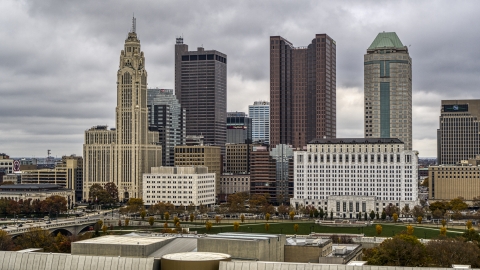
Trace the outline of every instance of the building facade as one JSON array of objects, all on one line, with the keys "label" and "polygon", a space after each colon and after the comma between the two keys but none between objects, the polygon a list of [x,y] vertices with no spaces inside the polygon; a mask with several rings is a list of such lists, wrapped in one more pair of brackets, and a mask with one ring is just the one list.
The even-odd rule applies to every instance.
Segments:
[{"label": "building facade", "polygon": [[166,203],[170,203],[176,206],[187,206],[191,205],[198,206],[203,205],[207,206],[215,204],[215,193],[216,173],[208,173],[208,168],[204,166],[196,167],[158,167],[152,168],[151,173],[146,173],[143,177],[143,199],[146,205],[153,205],[161,202]]},{"label": "building facade", "polygon": [[18,184],[14,185],[6,185],[0,186],[0,199],[9,199],[17,201],[22,200],[38,200],[42,201],[49,197],[54,196],[60,196],[65,198],[67,202],[67,206],[70,210],[75,203],[75,191],[72,189],[66,189],[61,186],[53,184]]},{"label": "building facade", "polygon": [[0,183],[4,181],[4,176],[8,175],[13,173],[13,163],[14,161],[7,155],[3,153],[0,153]]},{"label": "building facade", "polygon": [[224,173],[241,174],[248,174],[250,171],[250,153],[255,145],[242,143],[230,144],[227,143],[225,147],[226,152],[225,159]]},{"label": "building facade", "polygon": [[453,165],[458,163],[463,160],[471,159],[480,154],[480,100],[441,100],[441,111],[439,119],[439,128],[437,131],[437,164],[441,165],[446,164]]},{"label": "building facade", "polygon": [[158,142],[158,132],[150,131],[148,127],[147,86],[147,73],[145,69],[145,58],[140,46],[140,41],[137,37],[134,17],[132,28],[125,41],[124,48],[120,54],[120,61],[117,73],[117,96],[116,119],[116,129],[107,130],[106,126],[96,127],[85,132],[84,156],[84,199],[89,197],[89,187],[94,184],[104,185],[108,182],[114,182],[119,190],[119,200],[126,200],[130,198],[142,198],[142,174],[150,172],[151,167],[161,166],[161,147]]},{"label": "building facade", "polygon": [[476,156],[476,158],[461,161],[458,165],[448,165],[430,166],[428,169],[429,184],[428,197],[429,201],[441,201],[445,200],[448,201],[459,197],[463,197],[465,201],[471,204],[474,198],[480,196],[480,156]]},{"label": "building facade", "polygon": [[270,102],[264,101],[255,101],[253,105],[249,105],[249,115],[252,120],[252,141],[257,142],[269,144],[270,140]]},{"label": "building facade", "polygon": [[336,42],[326,34],[317,34],[310,44],[306,47],[294,47],[292,43],[279,36],[270,36],[270,145],[284,144],[291,145],[295,148],[302,148],[311,140],[318,138],[336,138]]},{"label": "building facade", "polygon": [[227,129],[227,143],[252,143],[252,119],[243,112],[227,112],[227,121],[226,125]]},{"label": "building facade", "polygon": [[364,130],[365,138],[397,138],[404,142],[406,150],[412,150],[412,60],[409,55],[408,51],[408,47],[403,45],[395,32],[382,32],[377,35],[364,56],[364,125]]},{"label": "building facade", "polygon": [[[312,205],[329,212],[333,211],[338,217],[349,217],[353,214],[358,213],[356,208],[349,206],[359,204],[362,208],[360,212],[381,211],[390,203],[401,208],[407,205],[412,209],[418,202],[417,172],[418,168],[418,152],[405,149],[405,144],[397,138],[360,138],[346,139],[318,139],[310,142],[307,147],[307,151],[296,151],[294,159],[294,196],[291,201],[291,205],[302,206]],[[368,201],[375,201],[374,209]],[[330,196],[338,196],[332,201]],[[366,203],[366,208],[362,207],[362,203]],[[338,199],[342,196],[345,200]]]},{"label": "building facade", "polygon": [[220,181],[220,186],[221,194],[227,196],[224,200],[226,200],[228,195],[237,193],[238,192],[248,192],[249,194],[250,188],[250,175],[246,174],[222,174]]},{"label": "building facade", "polygon": [[293,150],[291,146],[283,145],[278,145],[270,151],[264,146],[254,146],[250,154],[250,194],[267,194],[269,202],[277,204],[288,202],[293,195]]},{"label": "building facade", "polygon": [[223,148],[226,142],[226,112],[227,90],[227,56],[219,51],[213,50],[205,50],[201,47],[194,51],[188,51],[188,45],[183,43],[183,38],[177,38],[175,48],[175,93],[182,107],[186,109],[186,135],[203,135],[205,139],[205,144],[210,145],[219,146]]},{"label": "building facade", "polygon": [[159,134],[158,140],[161,144],[162,148],[162,166],[174,166],[174,147],[177,145],[184,145],[186,136],[186,113],[184,108],[182,108],[176,97],[172,89],[147,89],[148,120],[150,129],[156,130]]},{"label": "building facade", "polygon": [[181,167],[200,166],[204,166],[208,168],[208,172],[215,173],[215,186],[216,190],[215,193],[216,195],[220,194],[220,183],[219,183],[222,172],[222,167],[221,148],[217,146],[193,145],[187,145],[183,146],[175,146],[175,166]]}]

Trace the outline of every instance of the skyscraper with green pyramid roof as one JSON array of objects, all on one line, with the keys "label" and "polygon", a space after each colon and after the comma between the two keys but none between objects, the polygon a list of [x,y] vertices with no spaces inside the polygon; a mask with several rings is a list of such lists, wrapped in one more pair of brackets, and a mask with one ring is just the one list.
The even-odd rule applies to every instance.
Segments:
[{"label": "skyscraper with green pyramid roof", "polygon": [[367,52],[364,56],[364,130],[365,138],[397,138],[405,142],[405,150],[412,150],[412,60],[409,55],[407,46],[404,46],[395,32],[383,32],[378,34],[376,38],[368,48]]}]

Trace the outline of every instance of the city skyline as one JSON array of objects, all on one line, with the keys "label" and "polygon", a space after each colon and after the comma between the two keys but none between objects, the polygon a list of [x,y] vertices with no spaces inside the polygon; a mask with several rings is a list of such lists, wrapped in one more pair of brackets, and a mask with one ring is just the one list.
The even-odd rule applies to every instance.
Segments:
[{"label": "city skyline", "polygon": [[[114,111],[116,98],[115,77],[117,55],[129,26],[132,10],[138,18],[137,30],[142,41],[143,50],[150,57],[146,67],[149,71],[149,88],[156,87],[170,89],[174,87],[174,61],[173,56],[175,37],[183,35],[185,42],[195,48],[202,45],[206,48],[214,48],[228,55],[228,97],[227,111],[247,111],[249,105],[258,100],[269,100],[269,37],[275,35],[285,36],[294,44],[305,45],[313,33],[329,33],[337,43],[337,137],[363,137],[363,57],[365,50],[378,33],[383,31],[396,32],[408,47],[413,61],[413,150],[419,150],[421,157],[436,157],[436,131],[438,127],[439,110],[442,99],[474,99],[479,77],[475,75],[480,69],[477,59],[480,55],[473,46],[480,37],[480,33],[468,31],[469,27],[480,22],[475,13],[476,2],[451,3],[447,2],[391,3],[376,7],[374,2],[358,3],[312,2],[296,5],[286,2],[280,5],[263,3],[252,9],[248,3],[222,4],[216,5],[212,2],[196,6],[191,4],[164,1],[161,6],[150,3],[135,5],[126,2],[96,3],[75,8],[67,3],[55,2],[4,1],[0,5],[6,16],[0,19],[4,26],[0,33],[10,41],[0,44],[0,64],[1,122],[0,151],[13,157],[26,156],[44,157],[50,148],[53,156],[81,154],[84,131],[93,125],[104,124],[115,127]],[[428,21],[423,18],[426,13],[433,14]],[[379,12],[383,12],[383,16],[374,17]]]}]

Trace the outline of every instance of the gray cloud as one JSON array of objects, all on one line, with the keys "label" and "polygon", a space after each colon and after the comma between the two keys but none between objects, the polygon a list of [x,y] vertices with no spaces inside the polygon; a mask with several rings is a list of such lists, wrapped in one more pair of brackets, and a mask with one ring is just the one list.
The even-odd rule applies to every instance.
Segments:
[{"label": "gray cloud", "polygon": [[118,68],[119,54],[131,26],[130,22],[133,12],[137,18],[137,31],[145,53],[149,87],[173,88],[175,37],[183,34],[186,44],[193,50],[202,45],[207,49],[216,49],[228,55],[228,110],[245,111],[252,101],[269,99],[269,35],[281,35],[297,46],[309,45],[316,33],[327,33],[337,41],[337,116],[338,136],[347,137],[363,136],[363,55],[379,31],[395,31],[405,45],[412,45],[409,49],[413,62],[414,110],[414,148],[419,150],[421,156],[435,156],[435,138],[441,99],[478,98],[477,89],[480,82],[480,51],[476,49],[480,36],[474,27],[480,24],[477,14],[478,4],[474,1],[461,1],[386,2],[379,6],[377,1],[199,1],[131,1],[121,0],[99,1],[89,0],[78,2],[54,0],[9,0],[0,2],[2,12],[0,34],[0,133],[0,151],[15,156],[43,156],[48,148],[59,154],[82,154],[83,131],[96,124],[114,125],[116,98],[116,72]]}]

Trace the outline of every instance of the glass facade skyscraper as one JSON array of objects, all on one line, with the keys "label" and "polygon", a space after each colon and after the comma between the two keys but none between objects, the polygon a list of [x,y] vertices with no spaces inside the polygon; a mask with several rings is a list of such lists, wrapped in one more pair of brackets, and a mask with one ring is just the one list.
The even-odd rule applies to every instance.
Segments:
[{"label": "glass facade skyscraper", "polygon": [[270,140],[270,103],[266,101],[255,101],[253,105],[249,105],[249,116],[252,120],[252,142],[264,142],[269,144]]},{"label": "glass facade skyscraper", "polygon": [[364,103],[364,132],[366,138],[397,138],[404,142],[406,150],[412,150],[412,60],[409,55],[407,46],[404,46],[398,37],[395,32],[383,32],[378,34],[364,56],[364,92],[365,96]]},{"label": "glass facade skyscraper", "polygon": [[172,89],[147,89],[148,120],[150,129],[159,132],[159,141],[162,146],[162,166],[174,166],[174,147],[177,145],[185,145],[186,129],[185,120],[186,116],[185,109],[182,108],[176,97]]}]

